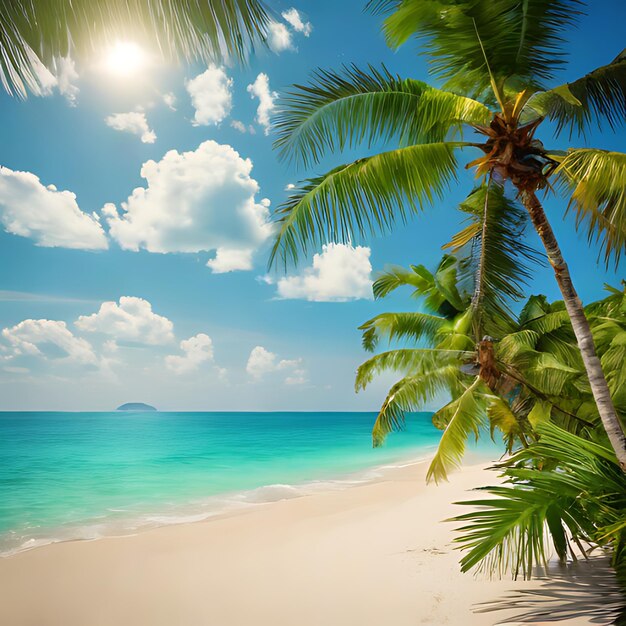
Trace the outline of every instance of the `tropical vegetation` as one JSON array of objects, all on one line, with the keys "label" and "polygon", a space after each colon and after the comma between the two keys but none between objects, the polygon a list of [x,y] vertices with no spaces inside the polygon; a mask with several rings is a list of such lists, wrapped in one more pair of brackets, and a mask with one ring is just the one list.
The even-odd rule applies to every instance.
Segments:
[{"label": "tropical vegetation", "polygon": [[[626,241],[626,154],[590,148],[573,148],[563,152],[546,148],[536,135],[544,120],[552,120],[555,135],[582,134],[595,122],[614,126],[626,119],[626,53],[620,53],[612,62],[568,84],[552,86],[555,74],[564,65],[563,34],[576,21],[583,4],[577,0],[371,0],[367,8],[384,17],[383,29],[389,45],[396,48],[415,36],[421,41],[433,75],[442,87],[391,74],[385,69],[347,67],[340,71],[319,70],[307,85],[296,85],[283,99],[275,126],[279,155],[305,166],[317,164],[324,155],[358,147],[386,149],[339,166],[322,175],[304,180],[277,213],[278,230],[271,261],[294,262],[312,247],[328,241],[352,242],[368,234],[386,231],[441,199],[457,177],[460,154],[476,153],[465,166],[474,170],[484,197],[483,213],[490,213],[492,201],[519,201],[541,240],[560,289],[597,412],[622,469],[626,471],[626,437],[594,344],[592,331],[555,236],[538,196],[539,191],[562,194],[574,223],[602,248],[606,262],[618,262]],[[486,285],[472,296],[478,317],[489,291],[502,285]],[[458,244],[475,235],[472,229],[459,237]],[[487,219],[481,221],[486,236],[491,224]],[[476,202],[476,190],[472,190],[467,202]],[[474,333],[474,347],[483,339]],[[475,332],[483,327],[473,321]]]},{"label": "tropical vegetation", "polygon": [[60,58],[72,55],[81,58],[100,53],[105,46],[121,39],[128,38],[169,59],[181,57],[187,60],[215,61],[226,56],[244,59],[256,41],[264,38],[269,16],[262,0],[109,0],[102,2],[91,0],[0,0],[0,81],[9,93],[24,97],[30,92],[38,93],[41,88],[41,65],[45,66],[54,73],[55,65]]},{"label": "tropical vegetation", "polygon": [[[621,570],[626,569],[626,480],[600,422],[569,318],[563,302],[549,303],[544,296],[530,296],[516,316],[510,312],[512,278],[520,280],[520,257],[534,262],[532,250],[512,244],[521,233],[512,226],[523,213],[520,208],[510,204],[501,223],[511,222],[507,228],[486,230],[502,236],[482,243],[478,234],[452,255],[445,255],[434,272],[420,265],[406,269],[394,267],[381,274],[373,286],[376,297],[383,297],[400,287],[409,287],[420,300],[420,311],[379,314],[361,326],[364,347],[371,352],[382,342],[420,344],[416,347],[398,347],[379,353],[358,368],[356,390],[363,388],[382,370],[399,372],[402,378],[390,388],[373,429],[374,445],[380,445],[389,432],[402,426],[407,414],[446,395],[449,400],[433,414],[433,423],[444,431],[427,475],[429,479],[442,480],[461,459],[468,438],[500,433],[510,457],[494,467],[501,473],[501,485],[485,488],[490,497],[458,503],[471,506],[473,510],[454,519],[460,526],[459,546],[466,551],[460,563],[464,572],[476,566],[491,573],[530,576],[537,565],[545,565],[552,550],[561,559],[584,557],[594,547],[611,548],[614,565]],[[621,290],[609,288],[610,296],[585,307],[619,416],[626,415],[626,283]],[[478,275],[493,285],[495,277],[483,277],[499,267],[502,284],[509,287],[484,299],[481,312],[474,309]],[[475,345],[472,327],[477,324],[494,334]],[[481,213],[470,210],[470,224],[462,233],[469,230]],[[482,271],[476,271],[475,263],[490,257]]]}]

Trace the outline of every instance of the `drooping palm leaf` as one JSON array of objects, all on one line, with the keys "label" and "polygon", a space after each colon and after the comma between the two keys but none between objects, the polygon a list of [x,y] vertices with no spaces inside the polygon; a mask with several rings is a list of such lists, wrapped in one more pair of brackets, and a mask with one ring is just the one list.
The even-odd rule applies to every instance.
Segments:
[{"label": "drooping palm leaf", "polygon": [[558,185],[571,196],[570,204],[575,209],[577,217],[577,226],[587,231],[588,239],[598,243],[603,252],[606,264],[613,260],[617,265],[626,245],[626,154],[595,149],[571,149],[563,158],[555,173]]},{"label": "drooping palm leaf", "polygon": [[336,168],[322,176],[306,181],[276,212],[278,232],[270,257],[270,265],[279,256],[286,265],[290,261],[296,261],[300,252],[307,253],[312,244],[322,244],[330,241],[347,243],[372,232],[385,232],[396,222],[405,222],[411,214],[417,213],[421,207],[440,197],[450,181],[455,180],[456,160],[454,152],[455,144],[445,143],[433,143],[412,146],[378,154]]},{"label": "drooping palm leaf", "polygon": [[406,415],[421,408],[427,402],[432,400],[442,393],[458,389],[461,384],[459,370],[456,364],[429,369],[418,375],[406,376],[392,386],[378,414],[372,430],[373,447],[381,446],[391,432],[401,430],[405,424]]},{"label": "drooping palm leaf", "polygon": [[373,142],[394,140],[400,147],[417,143],[442,142],[448,135],[450,130],[463,124],[486,124],[492,113],[484,105],[471,99],[437,89],[423,82],[394,76],[384,66],[380,71],[371,66],[366,71],[350,65],[339,72],[318,70],[308,85],[297,85],[281,99],[273,126],[278,136],[274,144],[281,157],[293,159],[307,166],[320,160],[325,151],[341,150],[364,143],[370,146]]},{"label": "drooping palm leaf", "polygon": [[243,60],[254,44],[263,38],[270,18],[262,0],[109,0],[105,2],[90,0],[0,0],[0,79],[7,91],[23,97],[30,91],[38,92],[41,62],[49,68],[55,58],[67,56],[71,52],[81,57],[102,53],[103,48],[118,40],[130,39],[146,46],[153,53],[162,55],[169,59],[181,57],[188,60],[215,61],[227,56]]},{"label": "drooping palm leaf", "polygon": [[506,196],[502,186],[491,181],[473,190],[459,208],[468,215],[468,225],[444,247],[452,249],[459,258],[459,280],[465,291],[473,294],[472,305],[475,311],[474,319],[478,339],[484,334],[500,336],[514,327],[511,305],[522,298],[523,289],[540,257],[534,250],[524,243],[524,232],[528,223],[527,213],[519,204]]},{"label": "drooping palm leaf", "polygon": [[398,349],[384,352],[376,355],[361,364],[357,370],[354,388],[358,391],[366,388],[376,374],[386,371],[392,371],[399,372],[405,375],[418,376],[425,375],[430,371],[444,367],[452,364],[458,367],[460,363],[473,357],[473,352],[461,350],[452,350],[432,348],[416,348],[412,349]]},{"label": "drooping palm leaf", "polygon": [[459,395],[448,404],[436,412],[433,417],[433,422],[444,430],[436,452],[427,471],[427,481],[440,482],[447,479],[448,473],[459,466],[464,454],[468,438],[473,435],[478,439],[481,427],[486,424],[486,409],[489,392],[485,383],[477,376],[472,383]]},{"label": "drooping palm leaf", "polygon": [[390,342],[397,340],[408,340],[417,341],[424,337],[432,340],[447,322],[445,318],[424,313],[414,312],[402,312],[400,313],[386,313],[380,314],[369,320],[359,327],[363,334],[363,347],[370,352],[374,350],[381,339],[386,339]]},{"label": "drooping palm leaf", "polygon": [[612,129],[624,123],[626,116],[626,50],[624,50],[610,63],[594,70],[581,78],[544,92],[533,95],[526,105],[526,117],[541,115],[553,120],[557,123],[557,134],[565,129],[583,134],[594,121],[599,125],[605,120]]}]

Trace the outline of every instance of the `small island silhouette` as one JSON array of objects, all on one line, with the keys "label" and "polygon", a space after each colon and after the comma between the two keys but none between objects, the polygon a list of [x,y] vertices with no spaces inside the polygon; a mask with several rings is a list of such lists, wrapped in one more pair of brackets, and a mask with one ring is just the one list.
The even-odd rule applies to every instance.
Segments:
[{"label": "small island silhouette", "polygon": [[119,411],[143,411],[147,412],[152,411],[157,411],[156,407],[143,403],[132,402],[130,403],[126,403],[119,406],[116,410]]}]

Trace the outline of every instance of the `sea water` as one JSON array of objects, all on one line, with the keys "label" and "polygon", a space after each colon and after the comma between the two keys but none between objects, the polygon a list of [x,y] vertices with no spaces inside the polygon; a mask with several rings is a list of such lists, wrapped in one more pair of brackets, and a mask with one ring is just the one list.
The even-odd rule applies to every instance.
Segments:
[{"label": "sea water", "polygon": [[271,413],[183,413],[141,412],[82,413],[30,412],[26,413],[0,413],[0,554],[4,555],[56,541],[126,534],[160,525],[198,520],[234,509],[330,489],[340,489],[357,482],[374,478],[382,466],[400,464],[432,454],[442,433],[433,427],[428,413],[412,414],[404,432],[393,433],[383,447],[372,449],[370,432],[376,413],[289,412]]}]

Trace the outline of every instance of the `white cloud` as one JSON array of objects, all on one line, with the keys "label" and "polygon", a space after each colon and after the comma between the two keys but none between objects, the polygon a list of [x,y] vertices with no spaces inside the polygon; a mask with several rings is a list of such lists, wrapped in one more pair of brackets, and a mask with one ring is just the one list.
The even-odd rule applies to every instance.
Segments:
[{"label": "white cloud", "polygon": [[324,246],[322,253],[314,255],[312,266],[306,269],[299,275],[285,277],[278,280],[277,285],[277,292],[279,297],[287,299],[302,299],[321,302],[338,302],[357,299],[372,299],[371,278],[370,248],[361,246],[353,247],[349,245],[331,243]]},{"label": "white cloud", "polygon": [[172,111],[176,111],[176,106],[177,100],[175,95],[173,92],[169,92],[162,95],[162,99],[166,106]]},{"label": "white cloud", "polygon": [[258,382],[267,375],[273,373],[287,370],[288,374],[284,382],[287,384],[303,384],[306,380],[306,371],[301,367],[302,359],[296,359],[289,360],[285,359],[279,360],[278,355],[269,351],[265,348],[261,346],[256,346],[251,352],[249,356],[246,368],[247,373]]},{"label": "white cloud", "polygon": [[283,18],[287,22],[291,25],[296,32],[301,32],[304,36],[308,37],[312,30],[312,26],[310,22],[303,21],[301,15],[295,8],[291,8],[281,14]]},{"label": "white cloud", "polygon": [[218,274],[241,270],[248,270],[252,269],[253,263],[252,258],[253,254],[253,250],[247,249],[238,250],[234,249],[221,248],[217,250],[215,258],[208,260],[207,265],[213,272]]},{"label": "white cloud", "polygon": [[173,324],[168,318],[153,313],[151,303],[139,297],[122,296],[118,303],[111,301],[102,303],[98,312],[88,316],[81,316],[76,320],[75,325],[84,332],[96,332],[112,336],[116,342],[123,341],[153,345],[166,344],[174,340],[173,329]]},{"label": "white cloud", "polygon": [[193,125],[217,125],[227,117],[232,107],[232,95],[231,90],[233,82],[226,74],[223,69],[211,64],[205,72],[186,82],[186,88],[190,96],[195,110]]},{"label": "white cloud", "polygon": [[[181,342],[180,345],[183,355],[170,355],[165,358],[167,368],[178,374],[181,374],[196,370],[204,363],[213,361],[213,347],[211,338],[202,332],[190,338]],[[224,375],[220,370],[220,376]]]},{"label": "white cloud", "polygon": [[37,245],[44,247],[58,247],[94,250],[108,248],[108,242],[97,217],[82,212],[78,206],[75,194],[69,191],[59,191],[52,185],[44,186],[36,175],[29,172],[14,171],[2,166],[0,170],[0,222],[9,233],[33,239]]},{"label": "white cloud", "polygon": [[26,319],[11,328],[3,328],[2,337],[8,346],[8,353],[5,359],[10,359],[22,356],[38,357],[46,360],[59,359],[80,364],[97,365],[97,358],[91,346],[86,340],[76,337],[67,327],[66,322],[43,319]]},{"label": "white cloud", "polygon": [[264,73],[260,73],[253,84],[248,85],[247,90],[250,93],[252,98],[257,97],[259,101],[257,112],[256,120],[264,129],[266,135],[268,135],[270,130],[271,124],[270,116],[275,108],[275,101],[278,96],[276,92],[271,91],[269,85],[269,77]]},{"label": "white cloud", "polygon": [[79,89],[75,84],[79,77],[75,67],[74,61],[69,57],[60,57],[53,60],[52,72],[37,59],[35,62],[35,73],[38,84],[38,88],[34,90],[35,94],[41,96],[48,96],[53,94],[55,89],[65,97],[70,106],[76,106]]},{"label": "white cloud", "polygon": [[268,27],[267,40],[268,45],[273,52],[279,53],[285,50],[293,49],[291,34],[285,25],[275,21],[270,23]]},{"label": "white cloud", "polygon": [[246,126],[244,123],[239,120],[232,120],[230,124],[231,127],[240,132],[246,134],[244,133],[256,134],[254,126],[250,125]]},{"label": "white cloud", "polygon": [[292,375],[287,377],[285,380],[285,384],[290,385],[298,385],[305,384],[308,380],[306,375],[306,371],[302,369],[295,369]]},{"label": "white cloud", "polygon": [[258,183],[251,177],[252,163],[249,159],[243,159],[232,147],[210,140],[203,143],[194,151],[180,153],[175,150],[168,151],[159,163],[151,160],[143,164],[141,174],[147,181],[147,188],[136,188],[126,202],[122,203],[123,213],[119,215],[114,205],[108,204],[102,209],[110,228],[110,235],[118,241],[122,248],[136,251],[142,248],[156,253],[216,251],[216,258],[208,263],[215,272],[251,269],[253,252],[271,236],[272,228],[269,222],[269,200],[256,201],[255,196],[259,189]]},{"label": "white cloud", "polygon": [[57,81],[57,86],[60,94],[63,95],[71,106],[76,106],[79,89],[75,84],[79,77],[75,67],[74,61],[69,57],[63,57],[55,60],[55,73]]},{"label": "white cloud", "polygon": [[291,191],[296,188],[296,185],[292,183],[288,183],[285,187],[284,190],[287,191]]},{"label": "white cloud", "polygon": [[149,126],[145,113],[138,111],[123,113],[118,113],[107,116],[105,119],[106,124],[112,128],[119,131],[126,132],[139,136],[141,139],[142,143],[154,143],[157,138],[156,134]]},{"label": "white cloud", "polygon": [[251,352],[247,363],[246,370],[253,378],[260,379],[265,374],[275,370],[277,356],[261,346],[256,346]]}]

